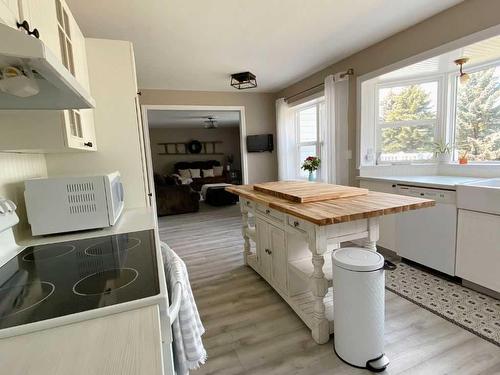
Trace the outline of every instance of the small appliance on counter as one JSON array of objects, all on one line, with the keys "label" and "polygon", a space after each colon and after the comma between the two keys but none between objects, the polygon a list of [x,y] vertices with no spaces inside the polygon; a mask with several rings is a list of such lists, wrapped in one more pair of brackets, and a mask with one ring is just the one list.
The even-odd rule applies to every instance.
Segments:
[{"label": "small appliance on counter", "polygon": [[124,208],[124,192],[119,171],[104,175],[57,177],[33,179],[25,181],[25,197],[28,220],[31,226],[33,236],[102,228],[113,226],[118,220]]}]

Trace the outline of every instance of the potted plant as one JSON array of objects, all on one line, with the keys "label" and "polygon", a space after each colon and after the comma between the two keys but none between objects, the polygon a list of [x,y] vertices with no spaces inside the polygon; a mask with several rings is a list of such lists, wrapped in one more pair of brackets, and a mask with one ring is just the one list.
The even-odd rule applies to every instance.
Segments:
[{"label": "potted plant", "polygon": [[314,181],[315,179],[315,172],[319,169],[321,161],[318,157],[312,156],[308,156],[304,161],[301,167],[301,169],[302,169],[309,172],[308,180],[310,181]]},{"label": "potted plant", "polygon": [[450,159],[451,149],[451,145],[448,143],[443,142],[445,141],[441,141],[437,142],[433,142],[433,150],[435,157],[439,163],[444,163],[449,161]]}]

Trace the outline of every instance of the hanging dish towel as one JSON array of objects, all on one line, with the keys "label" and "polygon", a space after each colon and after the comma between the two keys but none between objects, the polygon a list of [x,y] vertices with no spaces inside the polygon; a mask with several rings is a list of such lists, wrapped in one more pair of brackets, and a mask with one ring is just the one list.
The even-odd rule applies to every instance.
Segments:
[{"label": "hanging dish towel", "polygon": [[189,374],[189,370],[196,369],[206,361],[207,354],[202,342],[201,336],[204,334],[205,330],[200,319],[196,304],[191,289],[185,264],[179,256],[165,243],[161,243],[161,247],[168,288],[172,292],[176,283],[180,282],[182,286],[181,297],[181,302],[178,316],[172,325],[174,361],[177,375],[185,375]]}]

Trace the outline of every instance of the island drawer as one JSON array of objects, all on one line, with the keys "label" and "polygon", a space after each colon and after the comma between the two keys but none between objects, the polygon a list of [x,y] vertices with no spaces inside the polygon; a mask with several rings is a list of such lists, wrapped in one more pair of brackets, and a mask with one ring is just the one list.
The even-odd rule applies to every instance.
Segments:
[{"label": "island drawer", "polygon": [[306,232],[312,227],[312,224],[306,221],[290,216],[288,216],[287,220],[287,224],[292,227],[296,229],[301,231]]},{"label": "island drawer", "polygon": [[271,218],[282,222],[284,219],[284,215],[283,213],[263,205],[257,204],[256,206],[256,210],[260,213],[266,216]]},{"label": "island drawer", "polygon": [[255,208],[255,204],[254,202],[240,197],[240,203],[242,207],[246,207],[248,209],[253,209]]}]

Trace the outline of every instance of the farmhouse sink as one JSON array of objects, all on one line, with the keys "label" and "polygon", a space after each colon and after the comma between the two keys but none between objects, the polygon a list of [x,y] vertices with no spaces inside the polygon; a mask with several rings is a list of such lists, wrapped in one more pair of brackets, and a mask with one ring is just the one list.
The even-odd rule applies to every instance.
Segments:
[{"label": "farmhouse sink", "polygon": [[460,185],[457,185],[457,206],[458,208],[500,215],[500,178],[495,178],[491,179],[480,180]]}]

